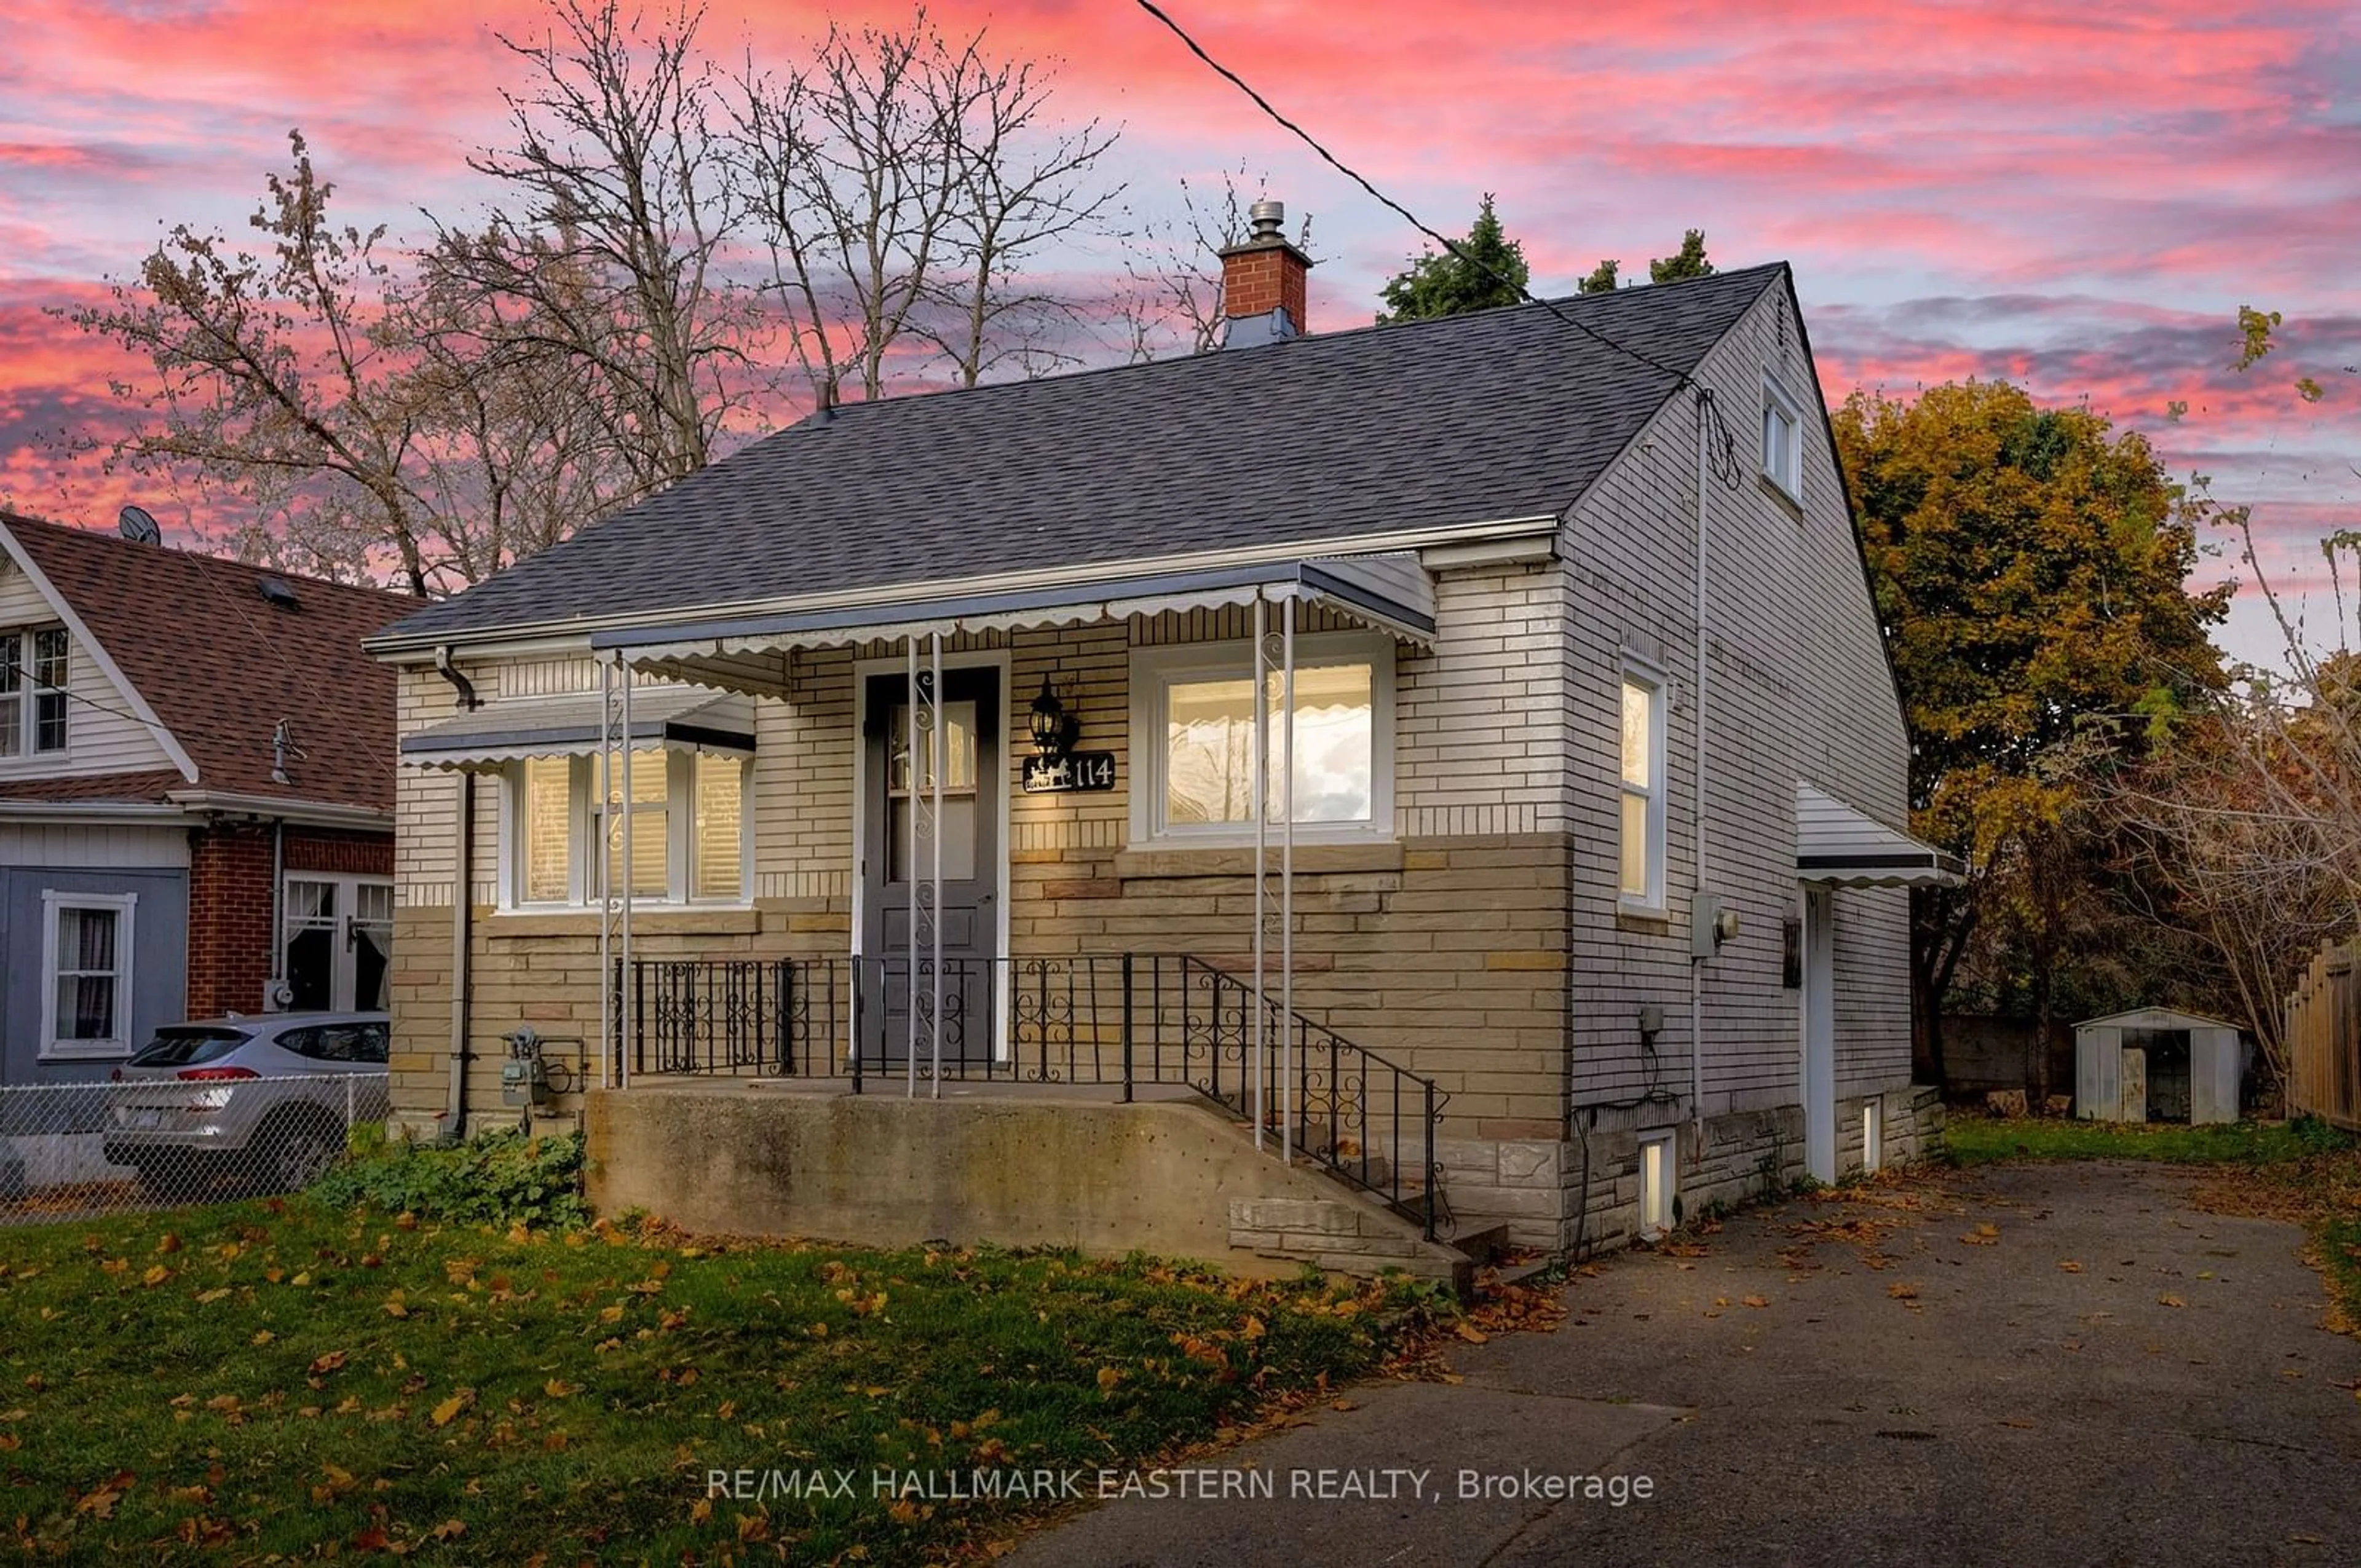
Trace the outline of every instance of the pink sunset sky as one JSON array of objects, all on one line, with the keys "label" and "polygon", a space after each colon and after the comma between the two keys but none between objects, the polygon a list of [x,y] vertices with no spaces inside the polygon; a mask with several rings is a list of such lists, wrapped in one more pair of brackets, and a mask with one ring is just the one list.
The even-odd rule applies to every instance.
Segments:
[{"label": "pink sunset sky", "polygon": [[[1719,265],[1791,261],[1830,402],[1864,385],[1896,391],[1965,375],[2009,377],[2052,402],[2081,400],[2153,438],[2177,473],[2206,472],[2224,499],[2255,502],[2289,581],[2318,579],[2318,538],[2361,521],[2361,313],[2351,279],[2361,226],[2361,32],[2349,4],[1986,5],[1897,0],[1632,5],[1175,0],[1167,8],[1206,46],[1398,200],[1456,234],[1488,190],[1532,262],[1537,291],[1565,291],[1602,257],[1620,257],[1629,276],[1700,225]],[[106,381],[137,367],[44,310],[90,301],[181,220],[238,232],[296,126],[337,188],[343,217],[415,241],[429,229],[421,210],[464,220],[489,194],[464,159],[502,133],[500,89],[518,75],[494,33],[535,27],[532,0],[458,5],[15,0],[0,64],[0,499],[63,520],[104,527],[131,491],[62,438],[112,439],[125,422]],[[1419,237],[1271,123],[1128,0],[938,0],[931,13],[951,33],[986,25],[1003,50],[1056,60],[1064,111],[1123,126],[1116,162],[1136,214],[1174,214],[1180,182],[1244,165],[1313,225],[1312,329],[1363,322]],[[713,3],[703,35],[712,50],[784,66],[827,20],[906,19],[906,7]],[[2240,303],[2283,311],[2285,350],[2243,376],[2233,369]],[[2268,654],[2261,608],[2246,593],[2224,641],[2243,657]],[[173,528],[203,526],[173,496],[137,495]],[[2291,389],[2308,372],[2326,388],[2315,405]]]}]

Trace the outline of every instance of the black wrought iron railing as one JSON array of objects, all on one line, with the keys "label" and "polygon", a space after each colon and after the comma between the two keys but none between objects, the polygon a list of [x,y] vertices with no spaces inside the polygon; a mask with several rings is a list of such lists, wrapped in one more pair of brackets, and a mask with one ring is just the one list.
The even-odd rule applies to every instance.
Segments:
[{"label": "black wrought iron railing", "polygon": [[728,1075],[840,1080],[855,1093],[892,1081],[999,1080],[1116,1088],[1126,1101],[1142,1086],[1187,1087],[1263,1129],[1265,1146],[1309,1158],[1436,1233],[1442,1215],[1433,1140],[1444,1097],[1434,1085],[1265,994],[1258,1050],[1253,987],[1247,979],[1200,958],[1168,953],[927,961],[898,957],[748,959],[637,959],[614,970],[616,1017],[629,1022],[629,1068],[633,1076]]}]

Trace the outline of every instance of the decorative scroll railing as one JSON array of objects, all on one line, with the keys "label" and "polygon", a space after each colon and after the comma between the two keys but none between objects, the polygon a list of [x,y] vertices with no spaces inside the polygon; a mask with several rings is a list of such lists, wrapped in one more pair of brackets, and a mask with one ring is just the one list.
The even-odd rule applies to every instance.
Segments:
[{"label": "decorative scroll railing", "polygon": [[[1258,1053],[1252,984],[1234,972],[1191,955],[1122,954],[917,962],[900,957],[750,959],[636,959],[614,972],[616,1016],[630,1023],[631,1076],[727,1075],[840,1080],[852,1092],[934,1080],[991,1080],[1117,1088],[1126,1101],[1142,1086],[1185,1086],[1262,1128],[1265,1146],[1310,1159],[1436,1233],[1442,1212],[1433,1140],[1444,1097],[1431,1080],[1413,1074],[1266,995]],[[939,996],[940,1042],[923,1025]]]}]

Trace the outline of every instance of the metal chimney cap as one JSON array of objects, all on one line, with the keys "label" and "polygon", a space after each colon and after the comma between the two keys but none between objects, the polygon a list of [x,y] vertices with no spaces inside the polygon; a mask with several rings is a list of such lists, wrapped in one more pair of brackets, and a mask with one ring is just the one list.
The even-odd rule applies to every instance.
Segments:
[{"label": "metal chimney cap", "polygon": [[1254,240],[1281,240],[1285,219],[1285,207],[1282,202],[1267,198],[1254,202],[1248,211]]}]

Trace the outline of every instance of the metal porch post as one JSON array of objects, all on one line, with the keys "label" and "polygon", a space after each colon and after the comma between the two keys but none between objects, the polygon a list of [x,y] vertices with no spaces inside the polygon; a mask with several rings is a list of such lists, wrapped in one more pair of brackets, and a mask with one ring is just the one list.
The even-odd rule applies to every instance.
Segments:
[{"label": "metal porch post", "polygon": [[1254,824],[1253,909],[1254,926],[1251,948],[1253,971],[1251,1027],[1253,1083],[1249,1097],[1256,1148],[1262,1149],[1265,1141],[1267,1067],[1266,976],[1266,858],[1268,844],[1268,722],[1267,605],[1263,589],[1257,587],[1253,602],[1254,689],[1251,804]]},{"label": "metal porch post", "polygon": [[[585,874],[594,879],[598,891],[600,916],[598,951],[600,1010],[599,1042],[601,1089],[609,1088],[620,1039],[620,977],[612,949],[613,903],[611,880],[605,872],[603,842],[593,847]],[[612,750],[615,718],[614,662],[600,663],[601,717],[598,788],[601,806],[611,795]]]},{"label": "metal porch post", "polygon": [[616,674],[620,695],[621,796],[622,826],[620,852],[623,864],[620,879],[620,959],[626,992],[619,999],[621,1041],[617,1068],[618,1086],[628,1088],[638,1033],[637,977],[632,969],[631,947],[632,897],[636,872],[633,853],[633,813],[631,707],[632,674],[620,649],[616,653]]},{"label": "metal porch post", "polygon": [[933,706],[928,760],[929,795],[928,815],[931,826],[930,904],[931,969],[928,1018],[931,1051],[932,1097],[940,1098],[941,1070],[943,952],[940,905],[943,879],[943,847],[942,818],[946,740],[942,727],[942,638],[939,630],[930,632],[930,700]]},{"label": "metal porch post", "polygon": [[1293,886],[1295,835],[1296,644],[1296,599],[1282,599],[1282,733],[1280,927],[1281,956],[1280,1070],[1282,1163],[1291,1163],[1296,1123],[1294,1044],[1297,1025],[1293,1005]]}]

